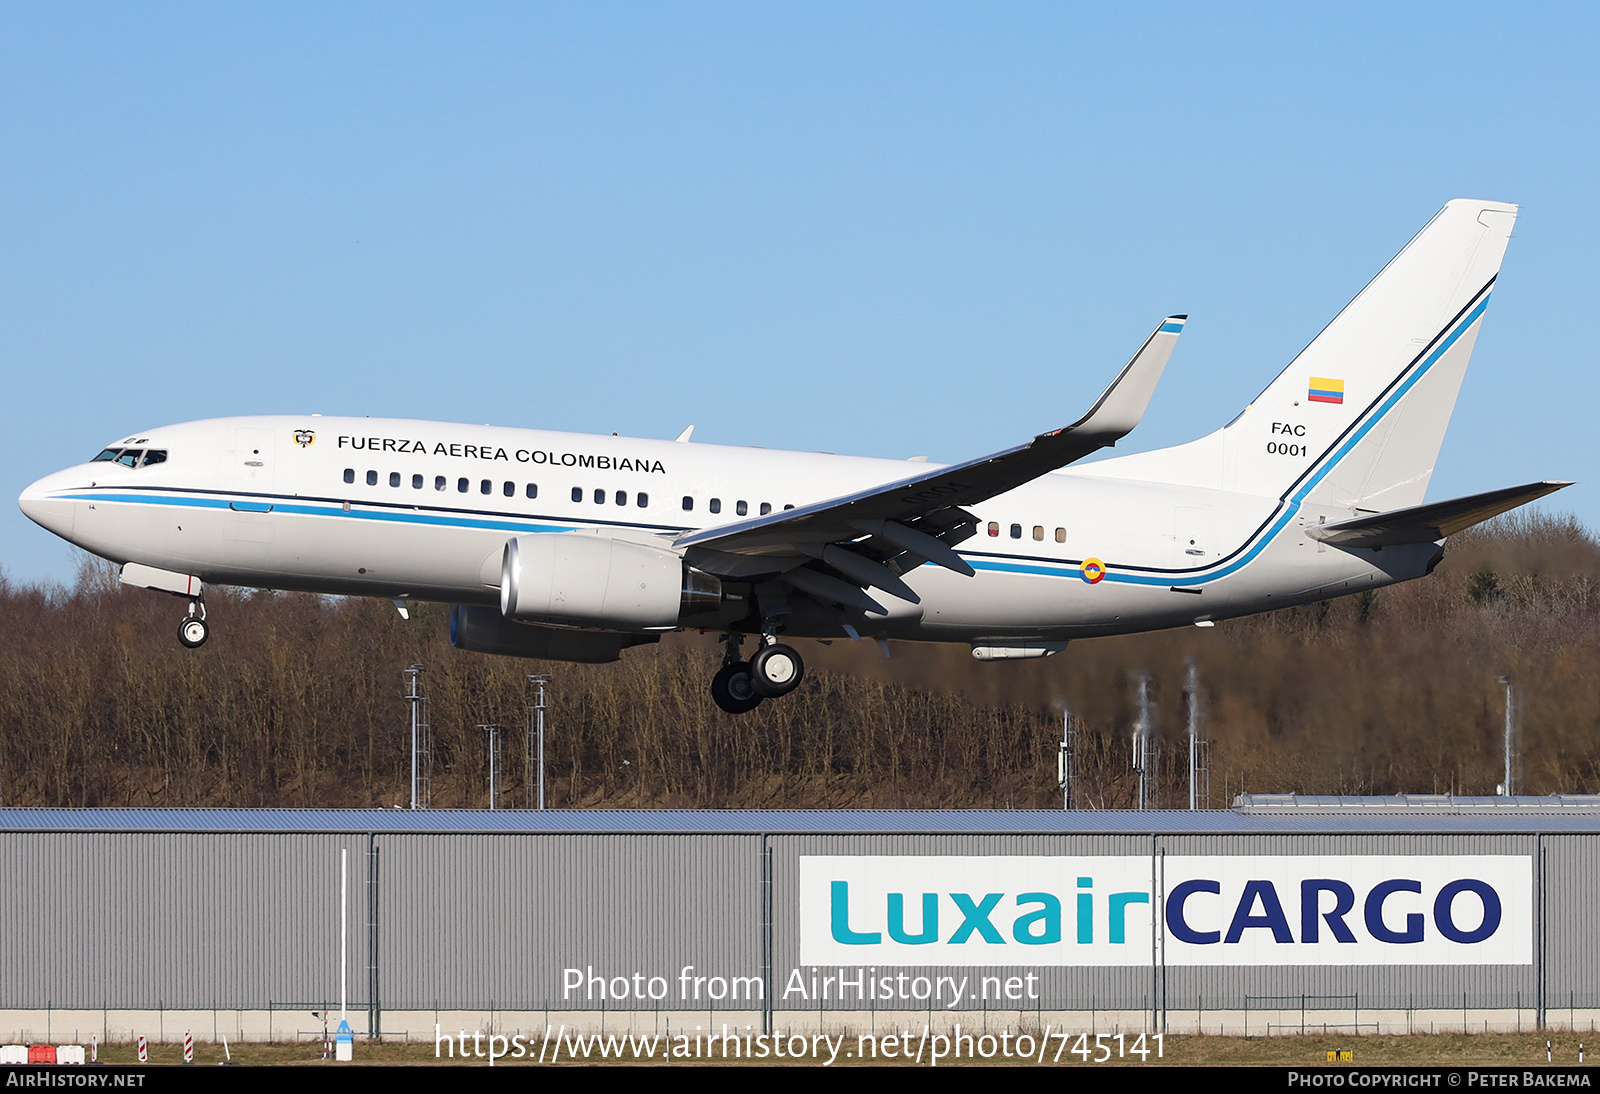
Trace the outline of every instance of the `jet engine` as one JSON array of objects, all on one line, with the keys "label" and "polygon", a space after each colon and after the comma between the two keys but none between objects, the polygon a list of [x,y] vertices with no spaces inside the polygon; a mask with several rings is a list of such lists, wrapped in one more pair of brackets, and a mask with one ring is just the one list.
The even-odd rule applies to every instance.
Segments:
[{"label": "jet engine", "polygon": [[501,610],[506,619],[619,631],[664,630],[678,626],[680,617],[715,610],[721,598],[720,579],[688,567],[676,553],[655,547],[586,533],[546,533],[510,539],[503,550],[501,581]]},{"label": "jet engine", "polygon": [[507,620],[494,607],[456,604],[450,608],[450,638],[452,646],[469,651],[507,656],[588,663],[606,663],[618,660],[623,649],[659,641],[659,634],[628,634],[547,627]]}]

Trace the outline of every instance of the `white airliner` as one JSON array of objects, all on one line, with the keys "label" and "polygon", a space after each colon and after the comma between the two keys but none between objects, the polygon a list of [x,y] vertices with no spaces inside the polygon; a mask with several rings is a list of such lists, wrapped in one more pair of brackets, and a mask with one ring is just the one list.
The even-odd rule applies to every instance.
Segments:
[{"label": "white airliner", "polygon": [[[1196,625],[1389,585],[1430,573],[1448,535],[1569,484],[1545,481],[1427,505],[1422,502],[1517,212],[1510,204],[1460,199],[1449,203],[1248,407],[1225,427],[1186,445],[1060,469],[1124,437],[1139,422],[1186,319],[1165,318],[1083,418],[1014,448],[952,466],[723,446],[667,441],[401,420],[282,415],[209,420],[144,430],[26,488],[20,507],[45,529],[120,565],[122,582],[188,598],[179,640],[193,648],[207,640],[203,588],[208,583],[367,596],[451,602],[451,641],[461,649],[517,656],[600,663],[680,627],[724,632],[726,661],[710,685],[717,704],[735,714],[793,690],[804,674],[800,656],[782,637],[968,642],[979,661],[1049,656],[1075,638]],[[743,658],[744,635],[759,636],[756,654]]]}]

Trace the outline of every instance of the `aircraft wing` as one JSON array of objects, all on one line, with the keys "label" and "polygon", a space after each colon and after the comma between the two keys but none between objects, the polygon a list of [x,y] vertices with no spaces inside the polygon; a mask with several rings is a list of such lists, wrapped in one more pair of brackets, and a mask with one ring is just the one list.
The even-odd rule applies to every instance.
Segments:
[{"label": "aircraft wing", "polygon": [[1310,537],[1341,548],[1371,548],[1438,541],[1486,520],[1571,485],[1565,481],[1546,481],[1330,523],[1306,529]]},{"label": "aircraft wing", "polygon": [[928,560],[969,576],[974,571],[949,548],[974,533],[975,519],[961,507],[980,503],[1115,443],[1139,423],[1185,323],[1186,315],[1165,318],[1086,414],[1073,424],[1038,436],[1026,444],[863,491],[738,523],[686,533],[675,540],[692,566],[736,579],[793,572],[791,584],[819,600],[880,608],[860,591],[862,585],[876,586],[913,601],[917,599],[897,576]]}]

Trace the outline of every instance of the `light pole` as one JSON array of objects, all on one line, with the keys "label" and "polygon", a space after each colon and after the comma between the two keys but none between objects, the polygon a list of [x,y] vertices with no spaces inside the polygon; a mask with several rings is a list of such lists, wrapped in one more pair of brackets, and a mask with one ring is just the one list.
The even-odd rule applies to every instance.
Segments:
[{"label": "light pole", "polygon": [[1133,764],[1138,783],[1138,809],[1144,810],[1156,808],[1158,796],[1157,750],[1149,689],[1150,679],[1149,673],[1140,673],[1137,677],[1139,714],[1134,726],[1133,745]]},{"label": "light pole", "polygon": [[1516,705],[1515,683],[1510,675],[1502,675],[1497,679],[1504,687],[1504,735],[1503,739],[1504,781],[1500,789],[1505,797],[1515,797],[1519,789],[1519,753],[1516,730],[1518,711]]},{"label": "light pole", "polygon": [[545,675],[528,675],[528,681],[537,687],[535,704],[530,708],[531,727],[529,765],[534,777],[530,782],[530,807],[540,810],[545,809],[545,778],[544,743],[546,704],[545,686],[550,682],[550,677]]},{"label": "light pole", "polygon": [[403,672],[407,679],[407,700],[410,707],[411,735],[411,784],[410,809],[428,808],[431,788],[431,747],[427,697],[421,692],[420,679],[425,667],[420,664],[413,664]]},{"label": "light pole", "polygon": [[497,809],[498,785],[497,779],[498,771],[499,736],[502,727],[497,724],[481,724],[476,727],[488,734],[489,758],[489,807],[491,811]]},{"label": "light pole", "polygon": [[1076,777],[1076,746],[1077,732],[1073,727],[1070,709],[1063,707],[1063,737],[1060,744],[1057,760],[1058,785],[1063,793],[1063,810],[1073,809]]}]

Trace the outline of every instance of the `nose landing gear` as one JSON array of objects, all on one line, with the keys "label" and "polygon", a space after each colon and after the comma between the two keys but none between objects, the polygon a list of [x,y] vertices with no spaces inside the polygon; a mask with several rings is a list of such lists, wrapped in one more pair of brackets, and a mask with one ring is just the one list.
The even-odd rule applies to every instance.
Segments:
[{"label": "nose landing gear", "polygon": [[711,681],[712,698],[719,708],[731,714],[742,714],[754,709],[766,699],[779,697],[793,691],[804,678],[804,666],[800,655],[791,647],[778,643],[774,634],[765,635],[761,649],[747,662],[741,658],[743,635],[729,633],[724,638],[725,647],[724,664]]},{"label": "nose landing gear", "polygon": [[181,622],[178,631],[179,642],[185,647],[192,649],[198,648],[205,643],[209,635],[209,629],[205,619],[205,609],[203,599],[197,598],[190,600],[188,617]]}]

